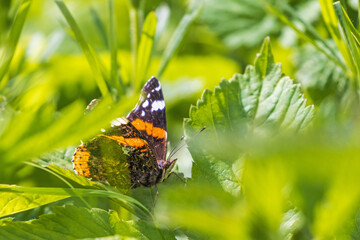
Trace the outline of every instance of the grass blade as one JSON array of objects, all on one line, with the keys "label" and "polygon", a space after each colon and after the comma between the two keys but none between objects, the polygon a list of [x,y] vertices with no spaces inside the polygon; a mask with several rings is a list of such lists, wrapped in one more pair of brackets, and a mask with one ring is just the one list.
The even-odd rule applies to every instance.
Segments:
[{"label": "grass blade", "polygon": [[304,21],[294,9],[287,4],[285,3],[280,3],[281,8],[286,12],[293,18],[293,22],[296,21],[302,25],[304,26],[305,31],[309,37],[321,43],[324,48],[328,51],[336,58],[338,58],[337,54],[336,54],[326,41],[318,34],[313,26]]},{"label": "grass blade", "polygon": [[[358,16],[358,31],[360,28],[360,19]],[[360,1],[358,1],[358,14],[360,11]]]},{"label": "grass blade", "polygon": [[109,49],[109,43],[108,45],[109,40],[108,40],[105,27],[99,15],[96,11],[96,10],[92,8],[90,9],[90,13],[92,17],[92,18],[100,36],[101,40],[107,49]]},{"label": "grass blade", "polygon": [[336,55],[331,54],[327,48],[324,48],[324,46],[320,44],[312,38],[307,35],[306,33],[301,30],[293,23],[282,13],[274,7],[269,5],[268,4],[268,9],[275,15],[285,24],[292,28],[299,36],[299,37],[312,44],[317,50],[321,52],[325,55],[332,61],[335,63],[340,67],[346,71],[346,67],[345,66],[341,61],[342,60],[338,59]]},{"label": "grass blade", "polygon": [[92,50],[89,45],[86,41],[82,33],[75,20],[66,6],[62,0],[54,0],[60,10],[65,18],[67,22],[70,26],[74,34],[76,39],[80,45],[87,59],[91,69],[93,71],[96,82],[103,97],[108,97],[109,95],[110,97],[108,88],[104,78],[101,73],[101,67],[99,63],[100,61],[95,53],[96,52]]},{"label": "grass blade", "polygon": [[[83,114],[84,106],[81,101],[77,101],[62,110],[59,114],[60,116],[54,121],[46,125],[41,129],[29,135],[25,134],[32,125],[25,125],[24,129],[18,133],[18,122],[27,122],[31,116],[32,120],[30,123],[36,121],[36,112],[31,112],[29,117],[27,112],[21,113],[12,121],[9,124],[6,131],[0,136],[0,145],[1,165],[8,166],[39,156],[44,153],[55,149],[75,144],[78,144],[79,140],[88,138],[98,134],[99,130],[108,124],[112,120],[133,107],[139,96],[133,96],[113,105],[109,105],[110,98],[101,102],[93,111],[85,115]],[[0,168],[1,173],[5,170]],[[111,110],[109,110],[109,106],[112,106]]]},{"label": "grass blade", "polygon": [[345,61],[348,67],[354,72],[355,68],[351,59],[350,53],[348,51],[344,43],[341,38],[340,33],[338,29],[338,22],[334,8],[332,0],[319,0],[319,1],[321,8],[322,15],[326,26],[332,38],[335,42]]},{"label": "grass blade", "polygon": [[2,81],[4,77],[8,71],[16,49],[26,18],[28,12],[31,4],[31,0],[24,0],[20,5],[17,12],[16,16],[11,27],[10,33],[5,45],[4,48],[5,49],[0,63],[0,87],[3,87],[6,83]]},{"label": "grass blade", "polygon": [[132,6],[131,5],[129,10],[130,28],[130,44],[131,48],[132,64],[132,77],[133,81],[135,81],[136,69],[137,55],[138,35],[138,28],[137,13],[136,9]]},{"label": "grass blade", "polygon": [[109,14],[109,45],[111,61],[111,66],[110,75],[111,85],[115,87],[118,91],[118,92],[123,94],[125,93],[121,78],[119,74],[118,73],[117,50],[117,39],[116,24],[116,20],[115,5],[114,0],[108,0]]},{"label": "grass blade", "polygon": [[334,5],[335,12],[339,20],[339,21],[344,38],[344,42],[345,42],[349,53],[356,69],[356,75],[359,80],[360,70],[360,54],[358,46],[355,41],[353,32],[357,33],[357,30],[353,26],[349,18],[346,13],[342,7],[340,2],[335,2]]},{"label": "grass blade", "polygon": [[145,20],[142,31],[140,42],[138,49],[136,62],[135,83],[134,81],[135,90],[139,90],[145,81],[149,76],[147,76],[148,69],[151,59],[152,51],[154,43],[155,31],[156,33],[157,18],[155,12],[151,11],[148,15]]},{"label": "grass blade", "polygon": [[159,68],[157,75],[158,78],[161,78],[162,75],[167,66],[172,58],[176,53],[179,48],[180,45],[189,29],[193,22],[197,19],[201,12],[203,8],[200,4],[189,13],[184,16],[180,22],[178,26],[174,32],[169,43],[169,44],[165,50],[163,56],[162,56]]}]

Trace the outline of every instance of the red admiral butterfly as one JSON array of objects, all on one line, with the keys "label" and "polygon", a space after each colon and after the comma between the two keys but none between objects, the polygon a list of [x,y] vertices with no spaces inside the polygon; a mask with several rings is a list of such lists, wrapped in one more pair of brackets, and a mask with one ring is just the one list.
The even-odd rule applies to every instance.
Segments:
[{"label": "red admiral butterfly", "polygon": [[166,160],[167,141],[165,104],[160,82],[153,76],[144,86],[138,103],[126,118],[119,118],[112,122],[111,128],[96,136],[87,143],[83,144],[76,149],[73,158],[74,171],[81,176],[90,177],[95,180],[106,182],[113,186],[121,188],[135,188],[141,186],[149,187],[164,181],[169,175],[177,160]]}]

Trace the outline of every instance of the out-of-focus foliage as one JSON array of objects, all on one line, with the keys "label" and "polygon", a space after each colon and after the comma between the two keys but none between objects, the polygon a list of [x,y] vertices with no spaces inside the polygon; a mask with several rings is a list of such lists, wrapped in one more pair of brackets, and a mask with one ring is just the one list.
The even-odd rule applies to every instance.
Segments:
[{"label": "out-of-focus foliage", "polygon": [[296,79],[299,79],[303,88],[307,90],[311,98],[315,104],[320,104],[327,96],[332,95],[337,95],[339,98],[343,95],[349,82],[348,78],[343,70],[335,64],[327,59],[324,55],[320,54],[311,47],[307,46],[299,51],[297,61],[298,61],[297,68]]},{"label": "out-of-focus foliage", "polygon": [[[230,161],[233,165],[230,170],[235,173],[235,181],[224,181],[224,185],[220,186],[216,181],[204,181],[206,173],[202,175],[193,175],[193,180],[185,187],[181,186],[168,190],[158,208],[158,216],[161,216],[161,223],[171,226],[182,226],[188,235],[213,239],[304,239],[342,237],[350,236],[353,232],[357,232],[358,224],[356,220],[360,189],[356,180],[359,174],[359,164],[357,143],[350,140],[348,136],[341,135],[333,136],[329,134],[312,132],[305,136],[278,138],[250,141],[248,137],[237,136],[229,138],[226,143],[231,144],[235,141],[248,151],[246,155],[237,159]],[[229,171],[221,170],[217,167],[218,171],[213,172],[217,177],[228,176]],[[207,165],[200,161],[195,160],[198,168],[207,169]],[[229,191],[229,186],[236,183],[240,191]],[[222,165],[217,161],[218,166]]]},{"label": "out-of-focus foliage", "polygon": [[[283,40],[288,44],[292,44],[296,39],[295,35],[291,34],[286,34],[289,30],[273,15],[267,11],[267,5],[273,1],[230,0],[226,0],[219,4],[219,2],[215,0],[205,0],[205,8],[201,19],[206,22],[215,33],[219,35],[225,44],[232,49],[242,47],[254,47],[260,44],[262,40],[267,36],[278,36],[282,34],[284,38]],[[304,19],[310,24],[319,20],[320,15],[317,1],[310,0],[308,1],[281,1],[285,3],[292,5],[300,15],[305,15]]]},{"label": "out-of-focus foliage", "polygon": [[[0,4],[0,239],[74,239],[81,238],[128,239],[344,239],[359,238],[359,211],[360,189],[357,183],[360,167],[358,144],[359,120],[360,39],[357,4],[352,1],[313,0],[301,1],[227,0],[223,1],[127,0],[93,0],[87,1],[65,0],[8,0]],[[164,91],[167,113],[169,150],[183,134],[190,152],[184,150],[182,141],[173,150],[179,158],[174,174],[156,188],[119,189],[75,174],[72,170],[71,158],[76,145],[96,135],[115,118],[126,115],[134,107],[143,83],[152,76],[159,77]],[[89,113],[84,114],[85,107],[93,98],[102,98],[101,103]],[[181,176],[187,177],[185,185]]]}]

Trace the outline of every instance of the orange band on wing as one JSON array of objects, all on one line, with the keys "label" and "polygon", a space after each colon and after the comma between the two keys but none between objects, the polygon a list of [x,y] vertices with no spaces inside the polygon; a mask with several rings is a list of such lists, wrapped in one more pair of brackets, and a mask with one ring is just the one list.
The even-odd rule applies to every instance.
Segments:
[{"label": "orange band on wing", "polygon": [[145,123],[145,122],[139,119],[135,119],[135,120],[131,122],[134,127],[138,130],[141,131],[145,131],[146,128]]},{"label": "orange band on wing", "polygon": [[76,149],[73,159],[74,169],[77,173],[78,174],[85,177],[90,177],[90,170],[88,164],[90,153],[84,145],[82,145],[77,148]]},{"label": "orange band on wing", "polygon": [[134,127],[138,130],[141,131],[145,131],[146,133],[147,134],[154,137],[155,138],[159,138],[161,139],[166,137],[166,131],[163,129],[158,127],[154,127],[152,123],[145,122],[138,118],[131,122]]},{"label": "orange band on wing", "polygon": [[114,140],[124,145],[126,145],[137,148],[143,147],[145,144],[144,140],[143,140],[140,138],[125,138],[122,136],[115,136],[101,135]]},{"label": "orange band on wing", "polygon": [[153,137],[162,139],[166,137],[166,131],[163,129],[156,127],[154,127],[152,131],[152,135]]}]

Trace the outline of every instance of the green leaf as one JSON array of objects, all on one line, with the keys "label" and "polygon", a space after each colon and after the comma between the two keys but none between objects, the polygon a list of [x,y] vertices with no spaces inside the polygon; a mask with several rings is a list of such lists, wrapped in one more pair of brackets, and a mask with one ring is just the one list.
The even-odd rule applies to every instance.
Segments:
[{"label": "green leaf", "polygon": [[[33,193],[29,193],[3,192],[2,190],[11,187],[6,185],[0,185],[0,217],[11,215],[20,212],[28,210],[34,208],[56,201],[63,199],[69,197],[67,196],[53,195],[44,193],[40,194]],[[17,187],[12,187],[15,188]]]},{"label": "green leaf", "polygon": [[115,232],[110,224],[110,217],[109,213],[103,210],[97,209],[88,210],[84,208],[78,208],[74,206],[68,206],[64,207],[53,207],[54,214],[41,215],[40,219],[27,222],[15,222],[5,223],[0,228],[0,239],[37,239],[41,238],[50,239],[73,239],[97,237],[102,237],[114,235]]},{"label": "green leaf", "polygon": [[61,169],[65,168],[69,169],[73,169],[72,163],[72,159],[75,151],[75,147],[70,147],[63,149],[59,149],[55,151],[46,153],[37,158],[33,159],[32,161],[42,166],[56,165],[61,167]]},{"label": "green leaf", "polygon": [[[221,185],[234,191],[239,180],[232,168],[234,161],[239,164],[239,157],[242,153],[246,152],[241,141],[247,141],[246,137],[262,135],[271,136],[282,130],[297,131],[303,129],[310,123],[314,113],[313,106],[307,106],[298,84],[294,84],[290,78],[282,75],[281,64],[274,64],[268,37],[264,43],[255,61],[255,66],[248,66],[243,74],[235,74],[230,81],[223,79],[215,91],[205,90],[201,98],[196,105],[190,108],[189,119],[185,119],[185,134],[190,137],[206,125],[206,130],[194,141],[190,143],[190,150],[195,160],[194,171],[195,175],[203,177],[206,175],[217,180]],[[206,173],[209,169],[212,174]]]},{"label": "green leaf", "polygon": [[204,126],[208,127],[206,132],[211,132],[217,137],[228,130],[238,130],[243,127],[242,122],[248,122],[252,125],[249,129],[261,127],[270,124],[279,127],[285,127],[298,130],[306,126],[306,123],[312,118],[313,112],[312,106],[306,106],[306,101],[301,94],[299,85],[295,84],[289,77],[283,76],[281,69],[281,64],[274,64],[269,43],[269,39],[266,39],[258,56],[255,62],[255,66],[248,66],[243,74],[235,74],[233,78],[229,81],[224,79],[220,82],[219,87],[215,88],[215,93],[209,90],[205,90],[200,100],[190,110],[190,118],[185,121],[186,127],[191,127],[196,129],[200,129]]},{"label": "green leaf", "polygon": [[218,35],[229,48],[233,49],[241,47],[254,47],[261,43],[262,39],[271,34],[276,34],[280,32],[281,26],[275,17],[267,13],[264,6],[266,6],[262,1],[240,0],[226,0],[221,2],[221,4],[215,0],[206,0],[204,10],[201,19],[207,23],[212,30]]},{"label": "green leaf", "polygon": [[[20,195],[25,194],[31,194],[35,196],[40,195],[48,195],[56,197],[63,197],[59,199],[62,199],[68,197],[99,197],[112,198],[123,207],[136,215],[136,211],[132,210],[135,207],[140,210],[142,215],[149,217],[151,220],[152,216],[148,209],[135,199],[131,197],[125,195],[115,190],[109,191],[94,189],[65,188],[44,188],[28,187],[24,187],[5,185],[0,185],[0,190],[1,194],[6,193],[11,193]],[[142,216],[137,214],[138,218]],[[27,208],[26,211],[31,208]],[[12,201],[7,201],[8,203]],[[12,214],[11,212],[7,214]]]},{"label": "green leaf", "polygon": [[[323,55],[314,49],[309,47],[304,47],[299,50],[297,61],[297,66],[296,79],[300,82],[302,86],[307,92],[315,104],[318,105],[326,98],[330,96],[339,97],[344,96],[344,92],[346,89],[350,81],[345,72],[339,67]],[[339,102],[337,98],[336,102]]]},{"label": "green leaf", "polygon": [[145,81],[149,76],[147,76],[149,65],[151,58],[153,46],[154,44],[154,40],[156,29],[157,20],[155,12],[151,11],[148,15],[145,20],[139,45],[137,53],[136,64],[135,83],[134,85],[136,90],[140,90],[140,89]]},{"label": "green leaf", "polygon": [[189,29],[192,24],[199,16],[202,10],[202,5],[198,4],[196,7],[192,8],[191,12],[186,14],[181,20],[173,34],[162,56],[159,68],[157,75],[158,78],[161,78],[162,75],[171,59],[176,53],[181,43],[185,37]]},{"label": "green leaf", "polygon": [[[66,206],[64,207],[54,207],[52,214],[41,215],[39,219],[27,222],[3,221],[0,227],[0,239],[73,239],[96,238],[108,237],[105,239],[158,239],[162,239],[161,230],[157,229],[153,224],[140,221],[124,221],[120,219],[116,212],[109,212],[99,209],[94,208],[90,210],[85,208],[81,208],[73,206]],[[174,234],[166,230],[166,239],[175,239]]]},{"label": "green leaf", "polygon": [[27,14],[31,5],[31,0],[23,0],[21,4],[19,6],[16,16],[13,23],[11,27],[10,33],[5,46],[4,47],[5,50],[1,58],[0,65],[0,82],[2,82],[0,86],[4,86],[5,85],[2,81],[5,75],[9,70],[10,64],[14,55],[16,48],[18,42],[26,19]]},{"label": "green leaf", "polygon": [[65,169],[56,165],[53,164],[47,167],[47,168],[57,174],[73,181],[81,185],[82,186],[90,188],[103,189],[103,187],[100,183],[92,181],[82,176],[76,174],[73,170],[67,169]]}]

